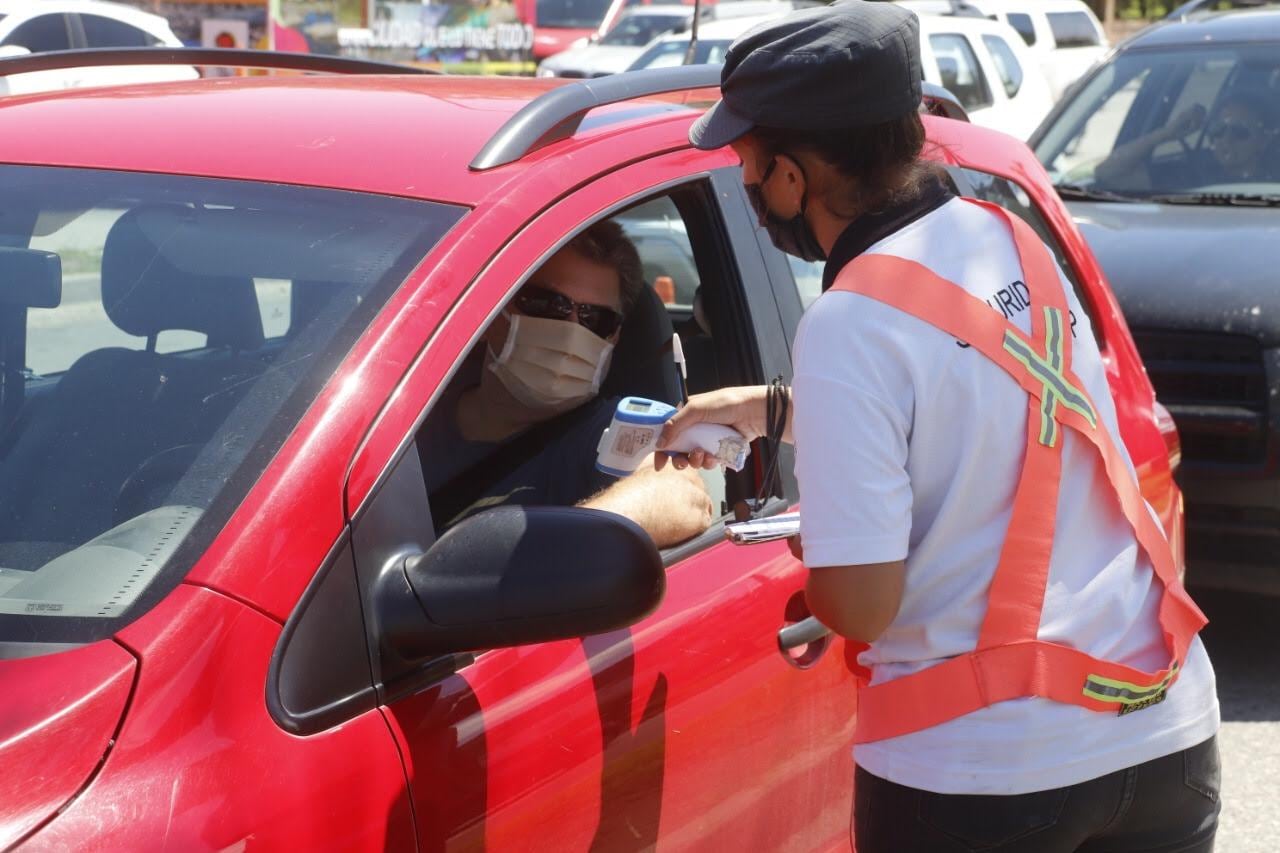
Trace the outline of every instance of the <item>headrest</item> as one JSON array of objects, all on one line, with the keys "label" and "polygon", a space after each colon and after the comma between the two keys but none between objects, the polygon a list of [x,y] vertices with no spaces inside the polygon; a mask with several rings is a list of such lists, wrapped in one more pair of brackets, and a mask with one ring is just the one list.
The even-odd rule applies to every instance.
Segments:
[{"label": "headrest", "polygon": [[187,330],[208,335],[208,346],[226,346],[236,349],[255,349],[263,344],[264,336],[259,306],[252,277],[206,275],[182,271],[165,258],[161,250],[168,238],[195,227],[191,209],[178,205],[142,205],[127,212],[115,222],[104,243],[101,288],[104,309],[114,324],[129,334],[150,338],[168,330]]},{"label": "headrest", "polygon": [[608,374],[601,385],[601,397],[639,396],[662,401],[675,405],[680,401],[671,344],[673,328],[670,318],[660,298],[651,287],[645,286],[640,296],[625,318]]}]

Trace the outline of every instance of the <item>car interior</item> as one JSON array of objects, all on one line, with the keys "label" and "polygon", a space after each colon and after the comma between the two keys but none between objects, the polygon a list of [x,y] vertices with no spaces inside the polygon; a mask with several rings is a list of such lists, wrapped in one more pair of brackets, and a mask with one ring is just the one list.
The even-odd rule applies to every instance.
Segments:
[{"label": "car interior", "polygon": [[[679,335],[688,377],[683,381],[690,395],[729,385],[762,380],[750,377],[744,357],[746,342],[731,331],[713,335],[715,328],[730,330],[746,328],[746,324],[716,321],[743,309],[731,295],[738,289],[737,281],[725,281],[727,265],[717,261],[713,223],[700,188],[686,187],[643,200],[609,217],[619,224],[638,249],[647,286],[643,296],[625,318],[609,370],[601,385],[600,398],[643,397],[676,405],[681,402],[681,382],[673,353],[673,336]],[[754,495],[755,481],[752,463],[739,473],[719,469],[701,472],[717,515],[728,515],[735,503]],[[475,379],[458,375],[453,382]],[[438,534],[446,527],[437,520]]]},{"label": "car interior", "polygon": [[421,224],[402,216],[350,230],[325,246],[319,238],[341,232],[334,222],[353,213],[317,204],[318,196],[288,189],[246,189],[225,182],[212,191],[198,179],[161,176],[144,180],[166,185],[163,189],[128,187],[138,178],[102,172],[80,178],[57,171],[5,166],[9,203],[0,225],[0,615],[33,600],[57,602],[54,613],[114,617],[130,605],[203,519],[202,530],[211,537],[254,482],[362,328],[424,250]]}]

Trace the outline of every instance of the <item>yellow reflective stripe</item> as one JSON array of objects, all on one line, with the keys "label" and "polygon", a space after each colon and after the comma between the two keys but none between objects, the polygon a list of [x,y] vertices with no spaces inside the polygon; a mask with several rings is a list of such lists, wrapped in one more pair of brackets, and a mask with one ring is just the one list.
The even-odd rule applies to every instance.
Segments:
[{"label": "yellow reflective stripe", "polygon": [[1097,700],[1122,704],[1134,704],[1146,701],[1166,689],[1171,683],[1179,668],[1178,662],[1174,662],[1165,678],[1156,683],[1143,685],[1111,679],[1092,674],[1087,677],[1082,693]]}]

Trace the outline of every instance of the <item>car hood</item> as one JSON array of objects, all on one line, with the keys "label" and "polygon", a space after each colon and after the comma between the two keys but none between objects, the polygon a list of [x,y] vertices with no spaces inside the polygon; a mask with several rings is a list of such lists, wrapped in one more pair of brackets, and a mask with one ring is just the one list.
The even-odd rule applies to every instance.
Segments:
[{"label": "car hood", "polygon": [[122,647],[109,640],[59,653],[0,661],[0,767],[6,768],[0,779],[0,849],[7,849],[66,806],[93,776],[116,733],[135,681],[136,659]]},{"label": "car hood", "polygon": [[642,47],[590,45],[584,47],[571,49],[544,60],[543,66],[560,72],[573,71],[588,75],[615,73],[625,70],[645,48]]},{"label": "car hood", "polygon": [[1253,335],[1266,346],[1280,346],[1280,289],[1277,285],[1277,272],[1280,268],[1280,209],[1242,208],[1131,203],[1071,202],[1067,205],[1107,276],[1131,327],[1172,329]]}]

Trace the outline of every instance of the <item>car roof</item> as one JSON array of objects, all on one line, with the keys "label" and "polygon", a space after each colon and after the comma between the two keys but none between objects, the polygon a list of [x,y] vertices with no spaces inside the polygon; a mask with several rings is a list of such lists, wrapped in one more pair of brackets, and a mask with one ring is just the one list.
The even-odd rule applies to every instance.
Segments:
[{"label": "car roof", "polygon": [[567,82],[550,79],[432,75],[319,75],[221,78],[91,89],[75,89],[0,98],[0,137],[5,139],[4,162],[232,178],[337,188],[473,205],[524,173],[520,166],[550,159],[560,168],[581,171],[607,167],[596,160],[557,156],[608,136],[611,165],[639,156],[655,144],[653,137],[629,130],[671,119],[667,148],[687,145],[686,127],[676,128],[677,119],[698,114],[691,104],[706,105],[714,89],[640,99],[593,109],[572,137],[527,154],[519,164],[482,171],[470,171],[469,164],[502,125],[534,98]]},{"label": "car roof", "polygon": [[919,16],[921,35],[939,33],[956,32],[970,34],[997,34],[1007,38],[1011,35],[1017,37],[1016,32],[1002,22],[988,19],[963,16],[939,15],[926,14]]},{"label": "car roof", "polygon": [[619,17],[670,16],[680,16],[692,18],[694,12],[693,5],[675,4],[655,4],[653,5],[634,6],[626,8]]},{"label": "car roof", "polygon": [[[780,17],[787,12],[778,12],[769,14],[738,17],[719,20],[699,21],[698,35],[699,41],[706,40],[731,40],[757,25]],[[687,30],[679,33],[668,34],[662,37],[665,40],[688,41],[691,35]]]},{"label": "car roof", "polygon": [[1092,12],[1083,0],[1037,0],[1033,3],[1029,3],[1025,0],[966,0],[971,4],[987,14],[1002,12],[1006,13],[1013,12],[1060,12],[1083,11],[1087,12],[1092,16]]},{"label": "car roof", "polygon": [[1125,49],[1165,46],[1181,46],[1202,45],[1207,42],[1280,42],[1280,10],[1274,9],[1236,10],[1208,14],[1184,20],[1161,21],[1128,40]]},{"label": "car roof", "polygon": [[47,12],[51,13],[80,12],[100,14],[127,21],[131,20],[136,21],[144,20],[151,23],[162,22],[168,27],[167,19],[132,6],[103,0],[40,0],[36,3],[31,0],[0,0],[0,14],[29,13]]}]

